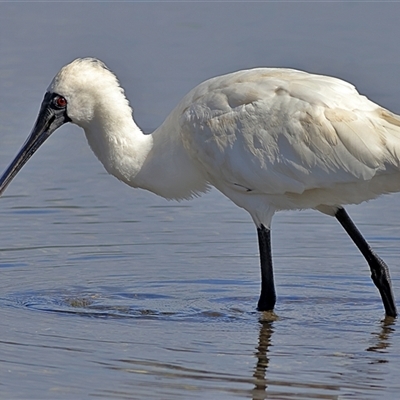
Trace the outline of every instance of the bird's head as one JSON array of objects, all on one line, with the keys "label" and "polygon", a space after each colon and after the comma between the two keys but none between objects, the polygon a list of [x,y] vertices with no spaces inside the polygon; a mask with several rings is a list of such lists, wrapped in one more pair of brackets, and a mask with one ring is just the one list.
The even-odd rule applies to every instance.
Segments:
[{"label": "bird's head", "polygon": [[35,152],[50,136],[54,131],[67,122],[72,122],[83,128],[88,127],[101,106],[102,98],[110,92],[115,94],[115,89],[122,91],[115,76],[101,61],[91,58],[84,58],[75,60],[61,69],[51,82],[42,102],[36,122],[29,136],[16,156],[0,179],[0,196],[7,186]]}]

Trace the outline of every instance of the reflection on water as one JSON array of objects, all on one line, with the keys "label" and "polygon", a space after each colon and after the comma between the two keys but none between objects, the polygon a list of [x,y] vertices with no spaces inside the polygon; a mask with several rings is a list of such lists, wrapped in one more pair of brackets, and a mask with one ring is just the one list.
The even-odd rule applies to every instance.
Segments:
[{"label": "reflection on water", "polygon": [[257,359],[257,363],[253,375],[255,379],[255,387],[253,391],[253,399],[264,399],[266,395],[268,385],[267,384],[267,370],[269,362],[268,351],[271,344],[271,337],[273,333],[273,322],[271,321],[260,320],[260,330],[258,344],[255,355]]},{"label": "reflection on water", "polygon": [[[269,373],[268,369],[271,355],[273,356],[272,343],[272,339],[274,332],[274,322],[264,319],[260,321],[260,330],[258,344],[255,354],[257,361],[256,366],[254,370],[255,386],[252,392],[252,398],[258,400],[268,398],[314,398],[337,399],[340,391],[341,383],[335,384],[314,384],[297,381],[292,377],[292,381],[279,381],[269,377]],[[379,333],[372,333],[376,338],[374,346],[370,346],[365,350],[381,353],[390,346],[391,338],[395,331],[393,318],[385,318],[381,324],[381,329]],[[374,373],[371,370],[372,375],[367,376],[376,388],[384,389],[379,385]],[[353,389],[357,389],[361,391],[366,388],[362,382],[352,382]],[[370,364],[390,362],[386,359],[379,358],[370,361]],[[284,388],[292,388],[285,392]],[[292,393],[294,389],[296,394]],[[328,394],[332,392],[336,394]]]},{"label": "reflection on water", "polygon": [[[381,324],[381,330],[378,332],[373,332],[372,334],[374,338],[374,344],[367,348],[367,352],[368,351],[379,353],[387,353],[387,351],[391,345],[390,340],[395,331],[395,319],[389,317],[385,317]],[[377,362],[382,362],[384,363],[389,361],[385,359],[382,359]]]},{"label": "reflection on water", "polygon": [[270,361],[270,353],[274,354],[271,348],[272,344],[272,339],[274,332],[274,321],[278,318],[274,315],[265,316],[265,312],[260,321],[260,327],[258,343],[255,354],[257,361],[254,371],[255,384],[252,393],[253,400],[260,400],[268,398],[280,399],[281,398],[294,398],[298,399],[302,398],[306,399],[313,398],[337,399],[337,394],[329,394],[329,392],[337,393],[340,389],[339,385],[329,384],[318,384],[297,380],[294,376],[289,382],[287,379],[277,380],[273,375],[269,373],[268,369]]}]

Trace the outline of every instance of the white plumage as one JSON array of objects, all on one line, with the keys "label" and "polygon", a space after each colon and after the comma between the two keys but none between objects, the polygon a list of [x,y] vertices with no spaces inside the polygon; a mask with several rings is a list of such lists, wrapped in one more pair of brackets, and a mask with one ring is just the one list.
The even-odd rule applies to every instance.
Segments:
[{"label": "white plumage", "polygon": [[187,94],[162,125],[151,135],[143,135],[132,119],[128,103],[114,75],[98,61],[81,59],[66,66],[53,81],[48,91],[64,94],[68,101],[68,116],[76,123],[84,128],[89,144],[108,172],[134,187],[142,187],[166,198],[182,199],[207,190],[207,183],[212,184],[251,214],[255,222],[270,226],[270,218],[275,210],[315,208],[356,203],[375,198],[381,194],[400,190],[400,179],[393,175],[400,174],[400,118],[360,95],[353,86],[339,79],[286,69],[262,68],[237,72],[205,81]]},{"label": "white plumage", "polygon": [[[96,59],[77,59],[61,69],[50,85],[42,107],[49,106],[62,113],[54,99],[66,99],[63,119],[55,128],[43,129],[50,135],[62,122],[71,121],[83,128],[90,146],[107,171],[131,186],[143,188],[169,199],[187,199],[205,192],[212,184],[236,204],[249,212],[258,228],[260,247],[262,266],[263,288],[259,304],[259,309],[271,309],[275,303],[270,255],[269,231],[274,212],[282,210],[312,208],[337,217],[366,257],[372,272],[373,266],[353,235],[351,229],[338,214],[344,204],[356,204],[383,194],[400,191],[400,117],[361,96],[351,84],[338,79],[289,69],[263,68],[241,71],[210,79],[200,84],[187,94],[159,128],[150,135],[144,135],[132,119],[132,111],[115,75]],[[7,171],[1,181],[1,192],[26,161],[15,171]],[[396,315],[388,272],[386,278],[393,304],[391,312],[385,303],[387,315]],[[381,259],[375,258],[381,269],[388,269]]]},{"label": "white plumage", "polygon": [[255,221],[269,227],[271,221],[262,216],[277,210],[321,207],[326,213],[327,207],[360,202],[374,198],[381,194],[400,190],[399,168],[400,152],[400,118],[378,106],[356,92],[354,87],[335,78],[313,75],[291,70],[271,69],[257,69],[232,74],[207,81],[192,91],[175,111],[180,114],[181,135],[187,150],[193,158],[197,158],[208,175],[208,180],[236,203],[249,211]]}]

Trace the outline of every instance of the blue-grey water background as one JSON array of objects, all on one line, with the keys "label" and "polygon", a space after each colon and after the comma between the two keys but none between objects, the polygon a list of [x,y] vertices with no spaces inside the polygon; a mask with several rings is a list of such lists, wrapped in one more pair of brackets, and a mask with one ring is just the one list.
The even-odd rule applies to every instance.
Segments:
[{"label": "blue-grey water background", "polygon": [[[369,277],[368,266],[335,219],[310,211],[277,214],[273,223],[273,249],[278,297],[275,322],[255,310],[259,289],[259,266],[256,233],[249,216],[215,191],[189,202],[170,202],[146,192],[130,188],[107,175],[86,144],[83,132],[71,125],[61,128],[26,165],[0,200],[0,399],[74,399],[97,398],[124,399],[229,399],[233,398],[274,399],[397,399],[399,395],[400,343],[398,321],[384,321],[381,300]],[[106,62],[119,78],[131,102],[138,124],[147,132],[156,128],[188,90],[207,78],[239,69],[261,66],[285,66],[341,77],[355,84],[362,93],[395,112],[400,112],[400,4],[347,2],[218,3],[184,2],[126,3],[0,2],[0,170],[4,170],[28,135],[49,82],[60,67],[79,56],[95,56]],[[390,266],[395,294],[400,299],[400,239],[399,194],[347,209],[374,248]]]}]

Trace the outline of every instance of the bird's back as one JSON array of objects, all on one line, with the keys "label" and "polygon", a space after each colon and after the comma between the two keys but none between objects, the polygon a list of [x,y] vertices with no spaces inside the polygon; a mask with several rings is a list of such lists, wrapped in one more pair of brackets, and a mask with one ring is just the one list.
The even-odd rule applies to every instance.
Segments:
[{"label": "bird's back", "polygon": [[206,172],[211,183],[223,191],[227,187],[252,193],[259,193],[271,196],[288,196],[297,199],[291,207],[285,205],[281,208],[296,208],[296,202],[300,205],[300,197],[307,195],[307,200],[300,208],[313,207],[321,199],[312,199],[314,192],[344,190],[344,185],[371,187],[360,194],[340,196],[335,200],[347,203],[356,203],[377,196],[382,193],[400,190],[399,180],[400,150],[400,118],[360,95],[352,85],[336,78],[287,69],[261,69],[241,71],[211,79],[201,84],[188,93],[172,114],[180,119],[181,135],[185,148]]}]

